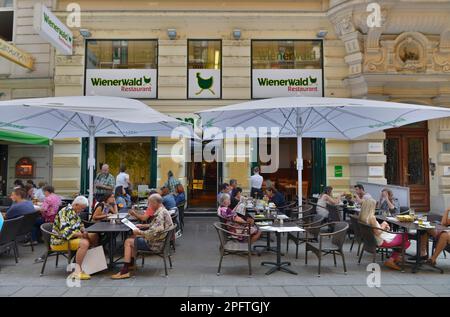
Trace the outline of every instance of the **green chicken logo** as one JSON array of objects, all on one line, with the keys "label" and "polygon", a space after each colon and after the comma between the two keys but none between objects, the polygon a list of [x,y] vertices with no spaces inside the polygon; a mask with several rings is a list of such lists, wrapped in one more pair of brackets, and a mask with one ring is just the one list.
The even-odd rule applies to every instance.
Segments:
[{"label": "green chicken logo", "polygon": [[143,76],[144,83],[146,84],[150,84],[151,82],[151,77],[147,77]]},{"label": "green chicken logo", "polygon": [[310,83],[313,84],[317,83],[317,77],[313,77],[309,76]]},{"label": "green chicken logo", "polygon": [[212,76],[207,79],[202,78],[200,72],[197,72],[196,75],[197,79],[197,83],[200,88],[200,90],[195,94],[197,95],[201,94],[204,90],[209,90],[214,96],[215,94],[216,93],[212,90],[213,82],[214,84],[214,80],[213,76]]}]

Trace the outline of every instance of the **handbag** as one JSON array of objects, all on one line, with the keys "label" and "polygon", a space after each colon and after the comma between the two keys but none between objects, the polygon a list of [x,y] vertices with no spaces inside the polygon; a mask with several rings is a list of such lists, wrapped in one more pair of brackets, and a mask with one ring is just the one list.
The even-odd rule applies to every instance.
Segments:
[{"label": "handbag", "polygon": [[107,265],[104,251],[102,246],[97,246],[99,247],[92,248],[88,250],[81,266],[82,266],[82,270],[87,274],[91,275],[107,269]]}]

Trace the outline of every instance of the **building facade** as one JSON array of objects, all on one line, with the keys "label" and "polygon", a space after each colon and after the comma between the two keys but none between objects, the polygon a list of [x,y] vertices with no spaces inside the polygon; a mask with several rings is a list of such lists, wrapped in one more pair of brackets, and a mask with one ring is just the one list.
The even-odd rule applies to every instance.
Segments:
[{"label": "building facade", "polygon": [[[101,94],[120,95],[138,98],[158,110],[199,126],[198,111],[253,99],[289,95],[313,95],[331,97],[349,97],[397,101],[439,106],[450,106],[450,1],[372,1],[380,6],[380,27],[368,27],[368,2],[363,0],[243,1],[185,1],[170,0],[161,2],[127,1],[125,6],[121,1],[77,1],[81,9],[81,27],[72,28],[74,35],[73,56],[61,56],[48,46],[48,95],[60,96]],[[420,210],[441,210],[450,203],[450,121],[443,119],[378,133],[353,141],[320,140],[316,139],[306,140],[304,147],[304,176],[309,194],[318,192],[326,183],[339,191],[346,191],[358,181],[407,186],[411,187],[411,204]],[[191,206],[210,207],[214,205],[217,184],[235,177],[240,185],[248,190],[251,167],[258,163],[258,144],[254,141],[238,141],[236,146],[244,149],[239,156],[222,151],[223,162],[189,162],[194,145],[187,141],[177,147],[174,160],[174,141],[167,138],[121,139],[97,139],[97,163],[109,162],[115,172],[121,163],[127,164],[134,183],[158,186],[165,182],[167,170],[172,170],[180,181],[188,187]],[[53,184],[62,193],[68,194],[79,191],[83,186],[85,141],[72,139],[56,142],[53,147]],[[280,167],[275,180],[295,183],[295,140],[280,140]],[[290,91],[264,84],[264,79],[283,78],[277,76],[311,77],[310,82],[300,83]],[[22,83],[17,83],[18,93],[12,94],[11,87],[3,98],[23,98],[19,91],[30,81],[40,92],[28,96],[41,97],[42,74],[31,72]],[[47,4],[63,22],[69,15],[67,8],[71,1],[52,1]],[[13,3],[18,16],[23,15],[35,1],[18,0]],[[13,28],[17,39],[22,32],[34,32],[21,24],[28,20],[18,18]],[[107,84],[119,79],[136,80],[133,87],[118,88]],[[32,45],[28,50],[36,50],[38,46]],[[311,90],[311,79],[317,84]],[[4,84],[0,78],[0,91]],[[8,84],[14,76],[8,76]]]}]

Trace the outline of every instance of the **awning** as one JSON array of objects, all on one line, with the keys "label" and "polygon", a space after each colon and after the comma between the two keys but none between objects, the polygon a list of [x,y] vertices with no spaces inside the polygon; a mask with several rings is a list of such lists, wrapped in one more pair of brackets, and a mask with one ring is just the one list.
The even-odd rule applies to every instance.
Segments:
[{"label": "awning", "polygon": [[24,144],[39,145],[50,145],[50,139],[32,134],[29,134],[20,132],[5,130],[1,130],[0,128],[0,141],[4,141]]}]

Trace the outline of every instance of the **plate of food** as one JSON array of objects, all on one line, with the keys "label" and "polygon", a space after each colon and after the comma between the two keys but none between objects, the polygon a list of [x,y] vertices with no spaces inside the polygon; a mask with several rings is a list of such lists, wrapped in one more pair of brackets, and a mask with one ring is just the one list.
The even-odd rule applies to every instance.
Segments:
[{"label": "plate of food", "polygon": [[397,217],[396,217],[398,221],[403,222],[414,222],[414,216],[408,215],[397,215]]}]

